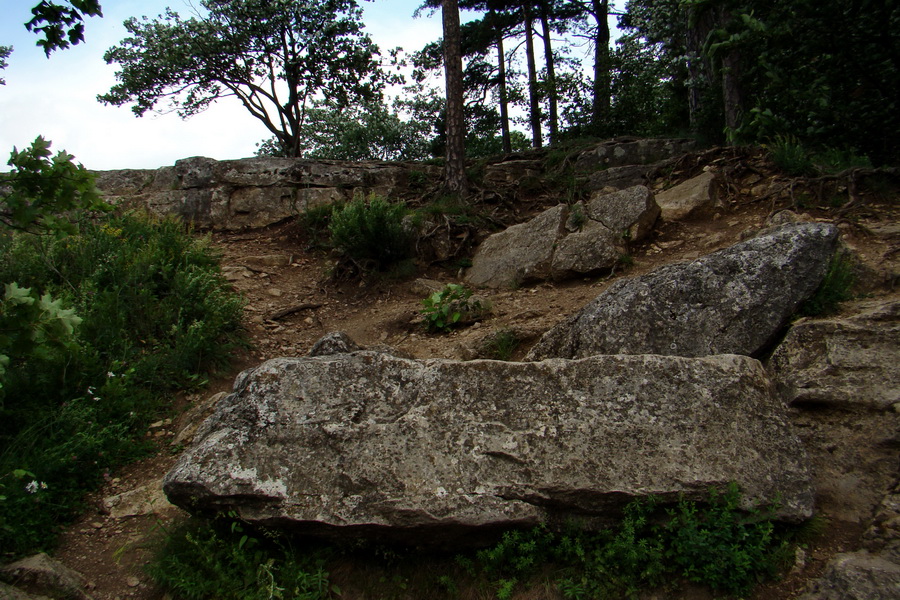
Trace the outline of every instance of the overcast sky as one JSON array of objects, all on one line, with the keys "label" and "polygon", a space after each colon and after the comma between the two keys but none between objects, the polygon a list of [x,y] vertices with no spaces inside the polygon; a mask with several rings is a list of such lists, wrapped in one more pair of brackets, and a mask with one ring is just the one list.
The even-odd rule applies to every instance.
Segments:
[{"label": "overcast sky", "polygon": [[[221,160],[253,156],[257,142],[268,136],[262,124],[250,116],[233,97],[221,100],[206,112],[184,121],[174,114],[134,116],[129,107],[105,106],[96,101],[97,94],[106,93],[115,82],[113,65],[106,65],[102,58],[105,51],[127,35],[121,22],[132,16],[157,16],[168,6],[185,16],[191,11],[188,0],[102,0],[104,18],[89,18],[86,23],[86,43],[53,53],[48,60],[35,44],[37,36],[26,31],[23,24],[30,19],[30,10],[39,0],[0,0],[0,45],[15,46],[7,67],[0,75],[7,83],[0,87],[0,171],[4,170],[12,147],[25,148],[40,134],[51,141],[53,151],[66,150],[89,169],[155,168],[174,164],[179,159],[194,156],[204,156]],[[412,14],[422,0],[379,0],[363,3],[367,31],[383,51],[396,46],[412,51],[441,36],[440,14],[413,19]]]}]

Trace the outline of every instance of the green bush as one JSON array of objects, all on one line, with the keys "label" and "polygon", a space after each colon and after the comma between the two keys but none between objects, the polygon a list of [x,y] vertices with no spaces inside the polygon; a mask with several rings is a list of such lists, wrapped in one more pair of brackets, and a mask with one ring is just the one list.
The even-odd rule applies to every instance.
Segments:
[{"label": "green bush", "polygon": [[460,324],[481,318],[488,308],[480,301],[472,299],[473,291],[460,284],[447,284],[444,288],[432,294],[427,298],[421,301],[424,306],[421,312],[425,318],[426,329],[431,332],[445,332]]},{"label": "green bush", "polygon": [[[4,558],[50,547],[60,527],[78,511],[83,492],[93,488],[111,468],[145,454],[149,447],[143,440],[144,426],[162,410],[163,399],[176,390],[195,386],[206,370],[226,363],[234,349],[246,343],[241,327],[242,305],[220,273],[216,257],[205,240],[196,240],[180,223],[128,216],[83,223],[78,234],[62,237],[24,235],[0,236],[0,282],[7,282],[0,322],[0,354],[9,357],[0,379],[0,542]],[[10,319],[20,319],[18,329],[8,327]],[[22,310],[43,311],[23,318]],[[32,341],[23,344],[23,330]]]},{"label": "green bush", "polygon": [[368,201],[359,198],[341,207],[335,207],[332,213],[329,228],[333,247],[344,257],[350,259],[362,272],[383,271],[412,256],[414,237],[412,232],[403,222],[406,212],[405,205],[391,202],[376,196],[371,196]]},{"label": "green bush", "polygon": [[328,574],[324,569],[324,555],[320,552],[303,553],[271,536],[257,535],[237,520],[220,519],[214,522],[196,521],[188,523],[166,534],[147,569],[154,580],[164,588],[178,597],[190,600],[267,600],[274,599],[315,600],[328,598],[333,590],[329,585]]},{"label": "green bush", "polygon": [[855,282],[855,275],[852,260],[846,252],[838,251],[832,258],[822,282],[812,297],[802,304],[798,312],[802,316],[825,316],[837,312],[840,303],[849,300],[853,297],[852,289]]},{"label": "green bush", "polygon": [[814,171],[814,166],[808,151],[795,136],[788,136],[778,135],[773,141],[766,145],[772,160],[778,168],[789,175],[798,176],[811,175]]},{"label": "green bush", "polygon": [[662,511],[659,499],[651,498],[629,502],[618,526],[595,532],[573,527],[561,534],[541,527],[528,531],[509,531],[495,547],[478,552],[472,565],[471,571],[484,573],[493,584],[498,598],[510,595],[517,582],[527,582],[551,564],[555,584],[565,598],[576,599],[603,598],[635,598],[642,591],[682,578],[731,594],[746,594],[759,580],[774,576],[784,564],[791,548],[791,533],[777,529],[769,513],[754,509],[745,512],[739,508],[741,495],[736,485],[732,485],[723,493],[711,491],[707,503],[682,500],[673,507]]}]

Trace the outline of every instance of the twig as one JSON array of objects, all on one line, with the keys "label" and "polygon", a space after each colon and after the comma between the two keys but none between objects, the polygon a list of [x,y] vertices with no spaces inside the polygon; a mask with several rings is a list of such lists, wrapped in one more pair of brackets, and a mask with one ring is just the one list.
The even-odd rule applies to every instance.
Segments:
[{"label": "twig", "polygon": [[321,307],[322,303],[304,303],[287,308],[276,312],[267,317],[266,320],[272,321],[276,321],[288,316],[307,309],[315,309]]}]

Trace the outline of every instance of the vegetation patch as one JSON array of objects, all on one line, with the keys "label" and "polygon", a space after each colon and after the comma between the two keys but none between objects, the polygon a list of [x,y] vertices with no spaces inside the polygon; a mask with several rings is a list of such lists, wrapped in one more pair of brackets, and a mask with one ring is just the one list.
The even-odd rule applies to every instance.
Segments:
[{"label": "vegetation patch", "polygon": [[210,598],[339,598],[343,596],[390,598],[498,598],[529,597],[530,590],[551,589],[568,599],[636,598],[644,591],[664,589],[670,591],[687,581],[704,585],[719,593],[736,596],[747,595],[757,583],[775,577],[791,563],[795,547],[813,534],[817,522],[798,527],[777,525],[768,509],[741,510],[741,494],[735,484],[721,492],[711,491],[705,502],[684,500],[668,505],[653,497],[631,501],[618,524],[602,530],[587,530],[574,523],[557,530],[543,526],[527,530],[509,530],[494,546],[455,555],[429,554],[401,547],[359,544],[325,546],[279,537],[268,531],[255,531],[235,519],[196,520],[165,534],[149,569],[155,580],[176,596],[199,600]]},{"label": "vegetation patch", "polygon": [[799,315],[808,317],[833,315],[838,310],[840,303],[852,299],[853,295],[852,289],[856,279],[852,259],[847,252],[838,251],[832,258],[822,282],[812,297],[805,302],[799,309]]},{"label": "vegetation patch", "polygon": [[234,349],[246,343],[241,327],[242,304],[220,273],[217,257],[204,239],[196,239],[181,223],[126,216],[84,222],[77,233],[66,236],[7,234],[0,237],[0,282],[5,282],[0,311],[0,461],[0,545],[4,559],[51,547],[58,531],[80,509],[83,493],[99,484],[113,467],[143,455],[150,449],[142,440],[146,424],[159,415],[164,396],[203,384],[205,370],[225,365]]},{"label": "vegetation patch", "polygon": [[470,323],[483,317],[489,308],[481,300],[473,298],[473,291],[460,284],[447,284],[444,288],[434,293],[422,301],[423,306],[422,313],[425,318],[426,329],[431,332],[445,332],[464,323]]},{"label": "vegetation patch", "polygon": [[403,220],[407,213],[405,205],[398,203],[392,203],[383,198],[373,195],[367,200],[359,198],[347,204],[333,209],[328,227],[333,247],[337,250],[343,259],[353,265],[358,272],[384,271],[413,256],[414,234]]}]

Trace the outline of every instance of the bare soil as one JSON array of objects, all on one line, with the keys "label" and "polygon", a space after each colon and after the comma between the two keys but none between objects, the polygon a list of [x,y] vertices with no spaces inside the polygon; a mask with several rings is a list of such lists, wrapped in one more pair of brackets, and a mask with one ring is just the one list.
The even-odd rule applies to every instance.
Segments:
[{"label": "bare soil", "polygon": [[[203,416],[203,410],[190,410],[218,392],[229,390],[237,372],[273,357],[306,354],[313,343],[327,332],[342,330],[362,346],[387,344],[416,358],[441,357],[465,359],[485,355],[484,340],[491,332],[510,327],[523,341],[511,359],[519,359],[541,333],[594,298],[614,280],[644,273],[666,263],[690,260],[739,241],[745,232],[759,228],[773,211],[790,203],[788,199],[757,201],[734,192],[722,209],[695,219],[660,224],[652,238],[631,248],[632,264],[613,273],[560,283],[542,283],[513,290],[481,291],[493,303],[493,313],[482,322],[447,334],[427,334],[421,324],[421,300],[428,293],[413,279],[371,278],[365,281],[334,282],[329,273],[331,259],[320,251],[311,251],[295,226],[287,223],[267,230],[212,235],[212,243],[221,250],[227,275],[246,300],[246,325],[253,343],[252,349],[234,357],[233,369],[217,376],[203,392],[177,398],[178,411],[173,423],[158,424],[147,433],[159,441],[158,455],[127,467],[114,474],[105,487],[90,498],[87,511],[63,535],[55,557],[84,575],[90,583],[88,592],[98,600],[156,600],[167,597],[143,572],[155,536],[185,514],[161,501],[150,514],[116,518],[102,500],[144,486],[155,487],[174,462],[181,446],[173,442],[178,432]],[[858,548],[865,521],[830,519],[823,535],[810,545],[781,581],[759,588],[753,598],[796,598],[835,553]],[[870,264],[877,265],[897,249],[889,240],[871,234],[868,225],[898,222],[896,204],[874,201],[841,225],[846,239]],[[367,595],[358,584],[363,568],[346,563],[332,568],[332,576],[344,591],[343,598],[382,597]],[[457,271],[437,265],[420,265],[418,275],[445,283],[460,282]],[[686,588],[679,592],[664,593],[656,598],[711,598],[704,590]],[[516,598],[557,598],[555,592],[533,589]],[[812,211],[812,218],[834,220],[834,214],[826,211]],[[295,308],[293,313],[279,318],[275,313]],[[827,519],[829,505],[819,507]]]}]

